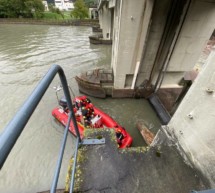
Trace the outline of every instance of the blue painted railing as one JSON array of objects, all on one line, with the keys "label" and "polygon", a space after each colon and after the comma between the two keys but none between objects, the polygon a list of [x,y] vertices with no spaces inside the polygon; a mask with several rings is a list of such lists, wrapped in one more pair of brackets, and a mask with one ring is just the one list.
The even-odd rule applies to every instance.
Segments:
[{"label": "blue painted railing", "polygon": [[16,114],[13,118],[4,129],[0,136],[0,169],[2,168],[9,154],[16,142],[34,111],[57,73],[58,73],[63,87],[64,94],[68,103],[68,107],[70,111],[69,117],[64,134],[60,150],[56,168],[50,193],[55,193],[58,181],[61,166],[67,137],[70,123],[71,119],[72,120],[75,128],[77,137],[76,142],[75,153],[75,157],[73,165],[70,188],[70,193],[73,191],[74,181],[74,177],[79,143],[81,142],[80,134],[78,128],[74,113],[72,106],[71,96],[70,95],[66,78],[63,69],[58,65],[53,65],[47,73],[39,83],[35,89]]}]

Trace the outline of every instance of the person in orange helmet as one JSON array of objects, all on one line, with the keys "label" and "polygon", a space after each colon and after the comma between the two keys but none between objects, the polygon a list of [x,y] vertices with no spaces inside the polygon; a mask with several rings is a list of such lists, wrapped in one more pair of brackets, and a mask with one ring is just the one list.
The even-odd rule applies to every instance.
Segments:
[{"label": "person in orange helmet", "polygon": [[122,143],[122,141],[124,137],[122,133],[121,129],[117,129],[116,133],[117,141],[117,142],[120,146]]}]

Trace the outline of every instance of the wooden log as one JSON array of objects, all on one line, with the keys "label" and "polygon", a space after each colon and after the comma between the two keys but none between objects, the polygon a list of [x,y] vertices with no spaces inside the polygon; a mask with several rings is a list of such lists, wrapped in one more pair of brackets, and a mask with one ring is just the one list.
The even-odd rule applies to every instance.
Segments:
[{"label": "wooden log", "polygon": [[147,145],[150,145],[152,142],[155,136],[147,127],[143,122],[138,122],[137,125],[137,127],[141,134]]}]

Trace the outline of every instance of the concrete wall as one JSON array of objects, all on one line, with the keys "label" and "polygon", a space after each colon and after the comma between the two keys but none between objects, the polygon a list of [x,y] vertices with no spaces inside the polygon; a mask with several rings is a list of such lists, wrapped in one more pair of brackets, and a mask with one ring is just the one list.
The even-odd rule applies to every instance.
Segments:
[{"label": "concrete wall", "polygon": [[215,102],[215,50],[213,50],[207,61],[203,70],[202,70],[187,94],[168,125],[167,129],[170,134],[174,137],[184,152],[186,157],[190,160],[195,167],[200,170],[203,175],[209,180],[213,188],[215,188],[215,166],[214,168],[215,160],[215,117],[215,110],[214,106]]},{"label": "concrete wall", "polygon": [[[215,26],[215,2],[206,1],[198,0],[192,0],[189,10],[182,28],[175,47],[169,62],[169,65],[167,70],[168,72],[165,77],[163,84],[177,84],[183,76],[183,72],[192,70],[192,69],[198,60],[201,53],[206,44],[214,30]],[[179,73],[177,78],[177,76],[175,72]]]},{"label": "concrete wall", "polygon": [[112,65],[114,73],[115,79],[114,84],[114,88],[120,89],[123,88],[132,88],[132,83],[134,79],[135,69],[138,71],[138,67],[142,56],[142,52],[144,48],[146,38],[148,30],[150,18],[152,10],[153,5],[153,1],[147,0],[136,0],[135,2],[128,0],[117,1],[117,6],[116,4],[114,15],[115,15],[114,24],[114,42],[113,46]]},{"label": "concrete wall", "polygon": [[99,17],[99,22],[101,30],[103,26],[102,20],[103,22],[103,17],[102,19],[103,16],[101,8],[99,11],[98,9]]},{"label": "concrete wall", "polygon": [[111,35],[112,33],[112,17],[113,17],[111,9],[109,9],[109,4],[107,3],[109,2],[105,3],[99,11],[100,23],[100,27],[102,28],[103,38],[103,39],[108,40],[112,39]]},{"label": "concrete wall", "polygon": [[156,1],[153,12],[150,29],[147,39],[147,44],[145,50],[142,54],[141,66],[140,67],[136,84],[136,86],[139,86],[145,79],[149,79],[155,60],[159,45],[161,40],[165,25],[169,7],[171,1],[169,0],[164,0],[160,1]]},{"label": "concrete wall", "polygon": [[[202,51],[211,35],[214,29],[215,25],[215,2],[209,1],[196,0],[192,0],[190,5],[187,10],[187,6],[186,3],[178,25],[176,31],[175,36],[170,47],[170,50],[164,63],[166,65],[158,82],[156,89],[158,95],[163,104],[168,110],[172,115],[175,109],[174,107],[177,100],[182,90],[178,85],[184,76],[186,71],[191,71],[197,62],[200,56]],[[152,83],[156,82],[158,76],[159,70],[154,75]],[[185,14],[185,18],[183,21],[183,16]],[[177,30],[180,33],[177,36]],[[173,50],[171,53],[171,46]],[[164,72],[167,68],[167,70],[164,74]],[[188,9],[187,14],[185,13]]]},{"label": "concrete wall", "polygon": [[[151,6],[153,6],[153,1],[147,0],[140,0],[134,3],[128,0],[121,0],[117,1],[111,0],[109,3],[109,7],[115,7],[114,14],[114,28],[112,64],[114,74],[117,78],[114,85],[117,88],[134,87],[133,83],[136,82],[135,86],[139,86],[145,79],[149,79],[161,40],[167,17],[168,11],[172,0],[156,1],[151,20]],[[164,79],[163,84],[173,85],[178,83],[183,76],[184,72],[192,69],[196,62],[202,50],[210,36],[214,28],[213,23],[215,23],[215,19],[214,2],[212,1],[192,0],[189,10],[169,62],[166,75]],[[158,68],[153,77],[153,83],[155,83],[159,68]],[[138,73],[138,78],[134,77],[136,70]],[[103,36],[110,31],[106,30]]]},{"label": "concrete wall", "polygon": [[116,0],[109,0],[109,8],[114,8],[116,4]]}]

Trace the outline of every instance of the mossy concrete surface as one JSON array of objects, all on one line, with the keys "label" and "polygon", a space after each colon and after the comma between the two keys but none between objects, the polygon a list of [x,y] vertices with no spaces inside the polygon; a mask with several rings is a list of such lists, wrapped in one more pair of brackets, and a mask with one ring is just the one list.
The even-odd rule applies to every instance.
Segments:
[{"label": "mossy concrete surface", "polygon": [[75,184],[75,192],[100,193],[168,193],[188,193],[192,190],[202,190],[208,188],[203,181],[191,167],[187,165],[179,154],[174,146],[162,145],[158,147],[148,148],[142,147],[138,148],[118,149],[115,139],[115,132],[109,129],[105,130],[90,130],[85,133],[85,136],[92,138],[97,138],[104,137],[107,142],[103,145],[95,145],[81,146],[78,153],[78,167],[76,170],[77,174]]}]

